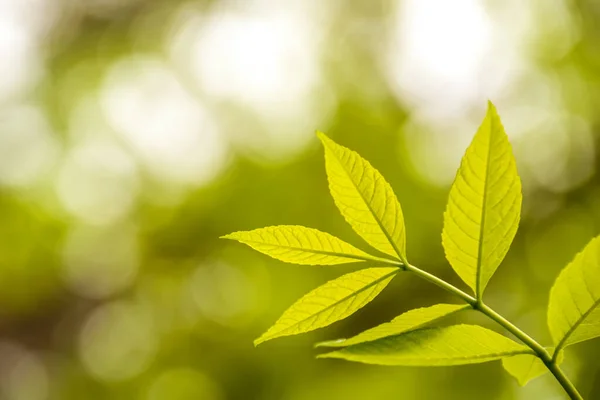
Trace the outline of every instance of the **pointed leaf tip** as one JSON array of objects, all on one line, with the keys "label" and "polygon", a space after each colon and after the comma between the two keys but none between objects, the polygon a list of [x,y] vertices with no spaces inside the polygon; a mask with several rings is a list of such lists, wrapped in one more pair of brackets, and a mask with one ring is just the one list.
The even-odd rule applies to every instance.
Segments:
[{"label": "pointed leaf tip", "polygon": [[331,146],[333,143],[335,146],[335,142],[324,133],[320,131],[317,131],[317,136],[318,138],[321,142],[324,147],[327,148]]},{"label": "pointed leaf tip", "polygon": [[333,340],[325,341],[314,344],[314,348],[329,347],[335,347],[342,346],[342,344],[348,339],[337,339]]}]

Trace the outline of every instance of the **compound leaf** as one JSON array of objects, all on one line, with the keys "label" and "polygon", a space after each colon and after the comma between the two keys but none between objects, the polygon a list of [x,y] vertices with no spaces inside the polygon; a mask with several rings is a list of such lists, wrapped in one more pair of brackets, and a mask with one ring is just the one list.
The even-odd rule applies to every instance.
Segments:
[{"label": "compound leaf", "polygon": [[491,277],[506,255],[518,228],[522,200],[521,185],[510,143],[494,106],[490,101],[486,116],[464,156],[450,192],[447,208],[444,215],[443,244],[447,259],[460,277],[475,291],[477,298],[481,299],[484,290]]},{"label": "compound leaf", "polygon": [[404,220],[401,207],[390,185],[372,165],[355,152],[337,144],[319,131],[318,136],[324,145],[325,151],[326,170],[328,178],[330,191],[336,205],[346,220],[359,235],[368,243],[379,251],[399,258],[406,264],[406,244]]},{"label": "compound leaf", "polygon": [[562,270],[551,289],[548,311],[548,325],[557,351],[569,345],[594,338],[600,336],[600,237],[596,237],[579,253],[569,265]]},{"label": "compound leaf", "polygon": [[455,325],[441,328],[423,328],[397,336],[393,336],[345,347],[339,350],[318,356],[321,358],[338,358],[370,364],[406,366],[443,366],[481,363],[519,354],[533,354],[532,350],[515,342],[510,339],[495,332],[476,325]]},{"label": "compound leaf", "polygon": [[253,342],[257,345],[265,341],[279,337],[303,333],[327,326],[352,314],[373,300],[387,285],[400,269],[393,268],[373,268],[356,271],[342,276],[323,285],[312,291],[300,299],[284,312],[277,322],[265,333]]},{"label": "compound leaf", "polygon": [[[520,355],[514,356],[502,359],[502,364],[506,371],[516,379],[521,386],[525,386],[530,381],[549,372],[545,364],[535,355],[524,354]],[[561,364],[564,358],[564,354],[561,350],[557,358],[557,363]],[[548,349],[553,353],[554,349]]]},{"label": "compound leaf", "polygon": [[331,265],[378,259],[331,235],[314,229],[300,226],[273,226],[253,230],[236,232],[223,236],[223,238],[235,240],[245,244],[260,252],[282,261],[290,263],[306,265]]},{"label": "compound leaf", "polygon": [[344,347],[361,343],[373,341],[381,338],[403,334],[423,327],[445,317],[463,310],[470,309],[470,305],[439,304],[429,307],[414,309],[402,314],[391,321],[365,331],[349,339],[340,339],[318,343],[316,347]]}]

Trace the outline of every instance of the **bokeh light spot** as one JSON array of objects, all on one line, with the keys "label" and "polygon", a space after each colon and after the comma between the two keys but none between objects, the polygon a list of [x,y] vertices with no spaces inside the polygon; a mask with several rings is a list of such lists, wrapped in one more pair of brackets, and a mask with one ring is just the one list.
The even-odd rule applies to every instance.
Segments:
[{"label": "bokeh light spot", "polygon": [[135,163],[129,155],[117,145],[109,140],[91,139],[75,145],[69,152],[61,167],[57,184],[57,189],[59,197],[66,209],[84,222],[95,224],[110,224],[125,216],[132,207],[137,195],[138,185],[138,177]]},{"label": "bokeh light spot", "polygon": [[388,53],[388,69],[392,85],[400,98],[430,112],[450,115],[464,108],[483,94],[491,96],[489,92],[481,92],[478,79],[484,66],[484,58],[491,49],[491,24],[481,2],[474,0],[461,0],[449,2],[444,0],[407,0],[401,2],[394,20],[394,30]]},{"label": "bokeh light spot", "polygon": [[242,271],[223,263],[218,263],[202,265],[196,269],[190,280],[190,288],[193,298],[202,314],[206,317],[226,325],[235,324],[240,322],[239,318],[253,308],[256,303],[256,295],[253,291],[253,287],[248,278]]},{"label": "bokeh light spot", "polygon": [[71,289],[82,296],[92,298],[102,298],[113,295],[129,286],[136,277],[139,263],[136,229],[132,226],[127,224],[121,224],[108,227],[84,226],[76,226],[72,228],[67,237],[63,250],[64,278]]},{"label": "bokeh light spot", "polygon": [[8,342],[0,343],[0,390],[1,398],[7,400],[44,400],[48,399],[49,381],[48,373],[44,364],[38,356],[19,345]]},{"label": "bokeh light spot", "polygon": [[0,103],[30,89],[43,76],[43,65],[34,34],[20,19],[15,9],[15,2],[4,1],[0,3],[0,59],[6,60],[0,64]]},{"label": "bokeh light spot", "polygon": [[91,375],[100,380],[109,382],[114,381],[121,381],[133,378],[145,370],[153,359],[157,349],[158,341],[151,313],[145,308],[130,302],[120,301],[101,306],[86,321],[79,338],[79,354],[85,367]]},{"label": "bokeh light spot", "polygon": [[209,113],[185,88],[172,72],[159,60],[140,57],[132,57],[117,62],[111,69],[106,78],[101,94],[101,104],[110,124],[119,132],[130,146],[140,157],[149,170],[159,178],[184,183],[199,185],[207,184],[217,176],[227,164],[227,144],[219,133],[215,122]]},{"label": "bokeh light spot", "polygon": [[34,184],[47,175],[56,162],[59,155],[59,146],[41,109],[31,106],[23,105],[6,109],[0,112],[0,184],[13,187],[22,187]]},{"label": "bokeh light spot", "polygon": [[[326,15],[322,2],[306,2],[274,3],[254,0],[242,3],[224,2],[214,7],[208,15],[194,14],[185,8],[174,22],[174,30],[168,50],[178,68],[185,70],[195,80],[199,90],[210,100],[218,111],[229,136],[241,150],[253,156],[277,160],[286,159],[304,149],[310,142],[316,129],[323,126],[329,118],[335,101],[330,89],[323,83],[319,63],[323,30],[316,17]],[[235,128],[242,125],[243,129]]]}]

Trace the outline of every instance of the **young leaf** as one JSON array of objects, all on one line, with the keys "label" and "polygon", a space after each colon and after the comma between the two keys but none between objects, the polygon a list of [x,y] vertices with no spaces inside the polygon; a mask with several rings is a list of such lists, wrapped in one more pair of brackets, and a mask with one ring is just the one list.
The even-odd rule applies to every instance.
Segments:
[{"label": "young leaf", "polygon": [[278,337],[299,334],[327,326],[352,314],[373,300],[387,285],[400,269],[396,268],[371,268],[353,272],[342,276],[323,285],[312,291],[300,299],[284,312],[277,322],[265,333],[259,338],[254,341],[255,345]]},{"label": "young leaf", "polygon": [[408,366],[442,366],[481,363],[519,354],[533,354],[532,350],[515,342],[510,339],[495,332],[476,325],[455,325],[441,328],[425,328],[399,335],[346,347],[337,351],[320,355],[319,358],[338,358],[370,364]]},{"label": "young leaf", "polygon": [[477,298],[481,299],[484,290],[488,282],[508,251],[518,227],[522,202],[521,185],[510,144],[494,105],[489,101],[487,114],[465,154],[450,192],[447,208],[444,215],[443,244],[447,259],[460,277],[475,291]]},{"label": "young leaf", "polygon": [[235,232],[224,236],[222,238],[235,240],[245,244],[260,252],[282,261],[290,263],[306,265],[331,265],[370,260],[379,260],[378,257],[371,256],[349,244],[329,234],[310,228],[299,226],[274,226],[248,231]]},{"label": "young leaf", "polygon": [[600,237],[596,237],[589,243],[559,275],[551,290],[548,311],[548,325],[557,350],[561,349],[569,345],[594,338],[600,336]]},{"label": "young leaf", "polygon": [[[531,380],[543,375],[549,371],[544,363],[535,355],[523,354],[502,359],[502,364],[506,371],[518,381],[519,385],[524,386]],[[557,358],[557,362],[560,366],[564,358],[564,354],[561,350]],[[554,351],[554,349],[549,349],[550,351]]]},{"label": "young leaf", "polygon": [[315,347],[344,347],[361,343],[368,342],[387,337],[403,334],[423,327],[442,318],[466,309],[470,309],[471,305],[438,304],[433,306],[411,310],[395,318],[391,321],[365,331],[349,339],[340,339],[318,343]]},{"label": "young leaf", "polygon": [[368,243],[379,251],[399,258],[406,264],[406,243],[404,221],[401,207],[390,185],[376,169],[367,161],[355,152],[337,144],[319,131],[318,136],[324,145],[325,151],[326,170],[328,178],[330,191],[336,205],[346,220],[359,235]]}]

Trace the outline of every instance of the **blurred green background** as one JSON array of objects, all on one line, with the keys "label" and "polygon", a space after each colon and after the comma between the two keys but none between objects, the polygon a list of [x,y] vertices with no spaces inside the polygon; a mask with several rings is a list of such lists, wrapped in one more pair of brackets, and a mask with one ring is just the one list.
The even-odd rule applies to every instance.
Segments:
[{"label": "blurred green background", "polygon": [[[463,153],[485,113],[487,98],[495,102],[512,142],[525,189],[522,223],[510,253],[488,286],[487,302],[545,344],[551,344],[544,317],[549,289],[558,272],[600,229],[600,186],[596,164],[600,132],[600,6],[599,0],[330,0],[198,0],[0,0],[0,398],[8,400],[103,399],[177,400],[274,399],[563,399],[562,390],[548,375],[521,389],[497,362],[453,368],[387,368],[315,359],[314,341],[349,336],[413,308],[456,299],[411,275],[399,275],[377,299],[350,318],[322,330],[253,347],[252,342],[297,298],[320,284],[356,267],[307,267],[282,264],[238,244],[217,239],[225,233],[279,224],[297,224],[322,229],[363,248],[367,248],[340,217],[328,193],[321,148],[313,132],[318,128],[371,161],[392,184],[403,206],[408,234],[408,253],[412,263],[462,286],[444,258],[440,236],[447,193]],[[600,399],[600,340],[569,347],[565,368],[587,399]]]}]

